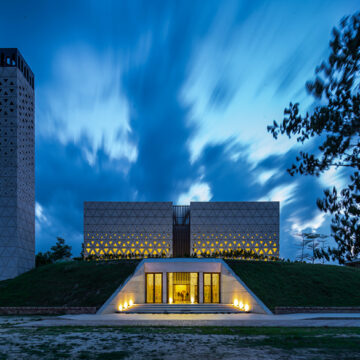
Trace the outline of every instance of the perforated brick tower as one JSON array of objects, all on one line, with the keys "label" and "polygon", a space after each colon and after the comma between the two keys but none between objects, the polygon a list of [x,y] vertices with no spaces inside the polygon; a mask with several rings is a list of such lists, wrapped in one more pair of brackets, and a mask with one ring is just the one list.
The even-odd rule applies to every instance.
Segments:
[{"label": "perforated brick tower", "polygon": [[35,251],[35,185],[34,162],[35,148],[34,125],[34,75],[20,53],[17,49],[0,48],[0,280],[12,278],[34,267]]}]

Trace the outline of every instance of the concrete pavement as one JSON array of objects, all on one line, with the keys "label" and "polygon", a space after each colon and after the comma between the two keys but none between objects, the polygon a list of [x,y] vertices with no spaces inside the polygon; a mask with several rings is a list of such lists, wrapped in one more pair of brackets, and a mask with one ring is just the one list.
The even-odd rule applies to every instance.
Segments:
[{"label": "concrete pavement", "polygon": [[360,327],[360,314],[323,314],[295,314],[273,315],[267,315],[247,313],[237,314],[129,314],[113,313],[115,314],[97,315],[88,314],[78,315],[66,315],[49,319],[49,318],[38,321],[30,321],[17,325],[26,327],[53,326],[219,326],[282,327]]}]

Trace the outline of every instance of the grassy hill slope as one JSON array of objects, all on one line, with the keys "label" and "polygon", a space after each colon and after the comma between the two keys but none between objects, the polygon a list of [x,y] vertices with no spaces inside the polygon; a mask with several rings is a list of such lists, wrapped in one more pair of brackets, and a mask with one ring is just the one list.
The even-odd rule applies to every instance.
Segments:
[{"label": "grassy hill slope", "polygon": [[39,267],[12,279],[0,282],[0,306],[93,306],[100,307],[116,289],[135,269],[139,261],[133,260],[124,260],[115,262],[70,262],[58,263]]},{"label": "grassy hill slope", "polygon": [[[336,266],[293,263],[271,262],[226,260],[234,271],[247,285],[272,311],[275,306],[360,306],[360,269]],[[115,290],[135,269],[139,261],[135,260],[122,260],[120,261],[96,262],[71,262],[59,263],[40,267],[13,279],[0,282],[0,306],[93,306],[100,307],[111,295]]]},{"label": "grassy hill slope", "polygon": [[227,260],[227,262],[234,271],[259,298],[272,310],[277,306],[360,306],[360,269],[338,266],[328,265],[293,263]]}]

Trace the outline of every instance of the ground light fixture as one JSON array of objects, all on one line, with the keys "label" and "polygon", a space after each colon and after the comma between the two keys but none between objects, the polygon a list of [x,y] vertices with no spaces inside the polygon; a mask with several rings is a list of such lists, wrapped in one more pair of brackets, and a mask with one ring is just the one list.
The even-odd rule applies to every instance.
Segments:
[{"label": "ground light fixture", "polygon": [[242,302],[240,301],[239,303],[238,299],[235,299],[233,303],[234,307],[238,307],[241,310],[247,312],[249,312],[250,308],[251,307],[247,304],[245,304]]},{"label": "ground light fixture", "polygon": [[129,304],[126,300],[124,303],[125,304],[120,304],[118,307],[118,311],[120,311],[120,312],[129,308],[133,306],[134,304],[133,300],[131,300],[133,299],[129,300]]}]

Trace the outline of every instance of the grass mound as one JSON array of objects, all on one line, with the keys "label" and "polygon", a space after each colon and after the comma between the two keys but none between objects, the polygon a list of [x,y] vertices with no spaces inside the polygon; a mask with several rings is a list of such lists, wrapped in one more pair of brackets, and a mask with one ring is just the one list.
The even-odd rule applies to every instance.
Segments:
[{"label": "grass mound", "polygon": [[135,260],[121,260],[123,261],[99,262],[94,261],[88,262],[80,262],[74,261],[70,262],[58,263],[39,267],[12,279],[0,282],[0,306],[94,306],[99,307],[107,300],[120,284],[122,284],[131,273],[133,273],[139,261]]},{"label": "grass mound", "polygon": [[272,310],[277,306],[360,306],[360,269],[351,268],[342,266],[296,263],[226,260],[228,264],[234,271],[257,296]]}]

